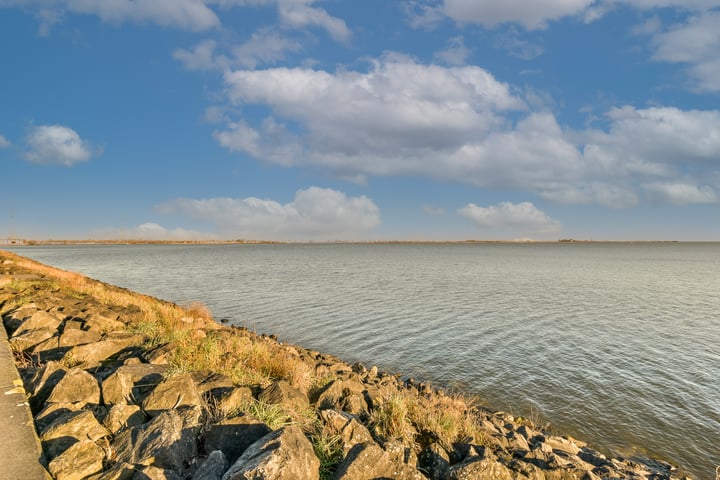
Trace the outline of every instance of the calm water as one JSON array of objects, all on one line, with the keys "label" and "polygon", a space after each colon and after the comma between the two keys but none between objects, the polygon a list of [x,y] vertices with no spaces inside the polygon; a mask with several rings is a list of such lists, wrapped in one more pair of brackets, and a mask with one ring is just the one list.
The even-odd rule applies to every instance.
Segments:
[{"label": "calm water", "polygon": [[280,339],[395,372],[476,392],[492,407],[527,416],[537,411],[556,431],[590,441],[594,447],[624,455],[649,455],[680,463],[700,479],[715,478],[714,467],[720,464],[720,244],[603,244],[493,245],[296,245],[274,246],[78,246],[18,248],[14,251],[49,264],[179,303],[197,300],[207,303],[217,318],[228,317],[236,324],[279,335]]}]

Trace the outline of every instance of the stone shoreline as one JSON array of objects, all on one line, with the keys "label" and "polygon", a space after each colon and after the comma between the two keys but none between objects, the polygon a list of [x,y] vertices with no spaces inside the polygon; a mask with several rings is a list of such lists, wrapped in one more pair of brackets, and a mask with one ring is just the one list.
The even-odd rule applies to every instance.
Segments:
[{"label": "stone shoreline", "polygon": [[666,462],[644,459],[608,458],[581,441],[551,433],[525,419],[480,408],[470,400],[358,364],[350,365],[335,357],[277,341],[276,337],[260,336],[246,329],[222,326],[196,305],[187,309],[44,265],[0,250],[0,312],[21,373],[49,472],[58,480],[181,479],[205,480],[268,479],[448,479],[514,479],[553,480],[642,479],[675,480],[689,477]]}]

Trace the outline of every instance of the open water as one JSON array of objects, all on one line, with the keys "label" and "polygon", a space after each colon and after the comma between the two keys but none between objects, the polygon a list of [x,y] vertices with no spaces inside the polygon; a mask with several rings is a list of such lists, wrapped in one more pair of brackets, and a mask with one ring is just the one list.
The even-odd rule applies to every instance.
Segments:
[{"label": "open water", "polygon": [[352,245],[98,246],[21,247],[12,250],[48,264],[178,303],[205,302],[217,318],[227,317],[235,324],[278,335],[280,340],[335,354],[350,362],[357,361],[447,387],[458,387],[480,396],[489,407],[550,422],[556,432],[589,441],[592,446],[613,454],[651,456],[679,464],[699,479],[715,479],[715,466],[720,464],[720,244],[575,244]]}]

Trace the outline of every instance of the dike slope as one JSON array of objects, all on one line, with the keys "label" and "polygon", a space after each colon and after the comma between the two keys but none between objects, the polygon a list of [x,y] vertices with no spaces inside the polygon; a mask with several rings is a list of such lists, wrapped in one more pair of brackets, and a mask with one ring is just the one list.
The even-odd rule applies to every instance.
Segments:
[{"label": "dike slope", "polygon": [[50,475],[59,480],[180,479],[206,480],[265,479],[327,479],[350,480],[377,479],[492,479],[523,480],[674,479],[689,478],[668,463],[644,459],[609,458],[576,439],[555,435],[525,419],[483,409],[470,399],[356,364],[350,365],[335,357],[277,341],[273,336],[259,336],[245,329],[218,325],[203,305],[178,306],[0,251],[0,312],[24,387]]}]

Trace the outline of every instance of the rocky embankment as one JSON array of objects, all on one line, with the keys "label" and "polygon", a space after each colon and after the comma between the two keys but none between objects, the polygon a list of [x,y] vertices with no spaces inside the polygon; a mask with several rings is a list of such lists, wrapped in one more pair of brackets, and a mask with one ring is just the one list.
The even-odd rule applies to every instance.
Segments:
[{"label": "rocky embankment", "polygon": [[239,328],[220,326],[199,306],[181,307],[38,264],[6,252],[0,252],[0,312],[21,372],[49,472],[57,480],[181,479],[206,480],[267,479],[427,479],[584,479],[682,479],[668,463],[609,458],[576,439],[550,434],[524,419],[482,409],[467,398],[450,395],[422,384],[357,364],[350,365],[334,357],[294,346]]}]

